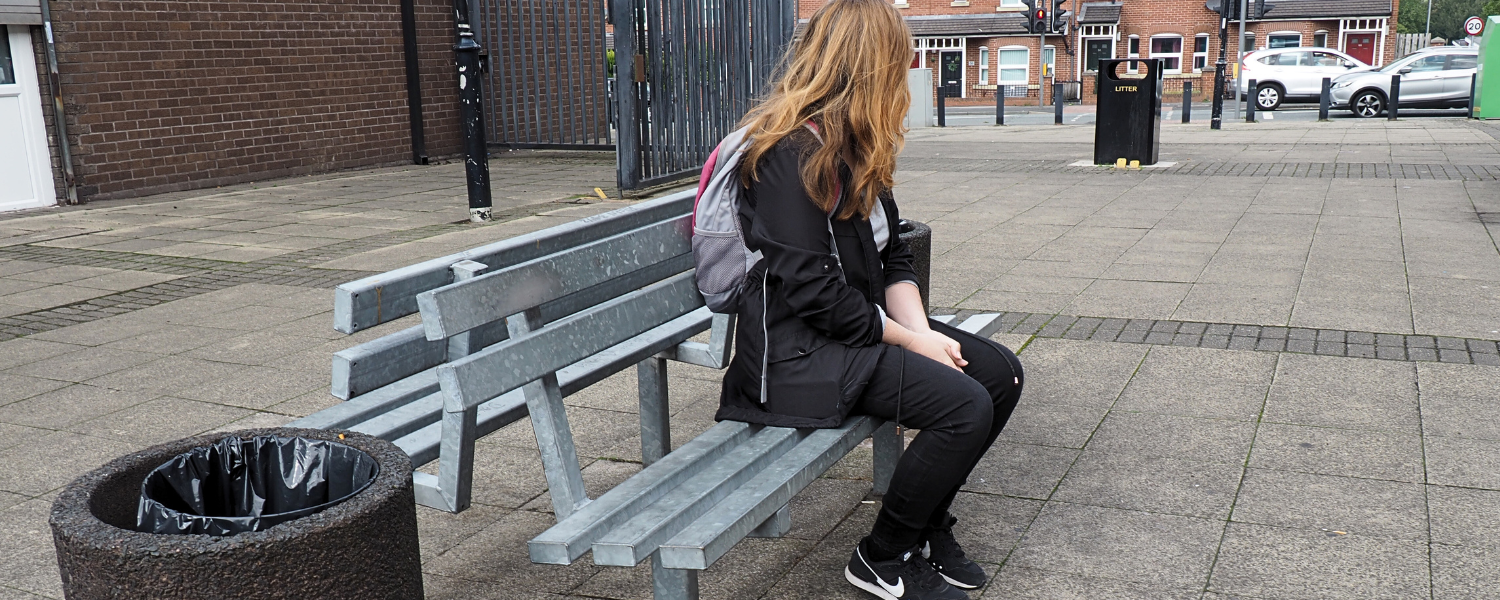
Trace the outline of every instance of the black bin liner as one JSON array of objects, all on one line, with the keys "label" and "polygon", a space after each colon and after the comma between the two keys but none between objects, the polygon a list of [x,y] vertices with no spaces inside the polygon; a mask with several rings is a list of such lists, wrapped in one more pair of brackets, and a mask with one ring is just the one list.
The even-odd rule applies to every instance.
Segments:
[{"label": "black bin liner", "polygon": [[230,437],[212,445],[197,448],[176,457],[152,471],[142,485],[136,528],[140,532],[167,534],[203,534],[221,536],[264,530],[274,525],[322,511],[359,493],[375,479],[380,469],[373,458],[361,450],[335,442],[269,435],[245,439]]}]

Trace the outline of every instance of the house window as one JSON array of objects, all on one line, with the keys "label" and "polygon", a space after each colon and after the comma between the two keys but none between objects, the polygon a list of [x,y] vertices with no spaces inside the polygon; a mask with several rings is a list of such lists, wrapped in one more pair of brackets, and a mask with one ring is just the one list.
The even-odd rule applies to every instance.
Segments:
[{"label": "house window", "polygon": [[1183,38],[1179,36],[1163,36],[1150,38],[1150,58],[1162,60],[1162,65],[1165,73],[1181,73],[1182,44]]},{"label": "house window", "polygon": [[999,6],[1002,9],[1008,9],[1012,8],[1019,9],[1024,8],[1023,0],[1001,0]]},{"label": "house window", "polygon": [[[1137,36],[1133,35],[1129,37],[1127,47],[1127,58],[1139,58],[1140,52],[1140,41]],[[1137,71],[1137,63],[1130,61],[1127,65],[1127,72],[1134,73]]]},{"label": "house window", "polygon": [[1201,72],[1206,68],[1206,64],[1208,51],[1209,37],[1207,34],[1200,34],[1195,37],[1193,52],[1193,64],[1192,68],[1193,72]]},{"label": "house window", "polygon": [[1043,51],[1044,75],[1056,78],[1055,66],[1056,68],[1056,52],[1054,46],[1046,46]]},{"label": "house window", "polygon": [[[9,41],[2,38],[5,37],[0,35],[0,85],[8,85],[16,83]],[[4,33],[5,27],[0,24],[0,33]],[[24,169],[21,174],[25,175]],[[22,183],[26,180],[22,178]]]},{"label": "house window", "polygon": [[1114,44],[1112,39],[1106,38],[1090,38],[1084,40],[1085,50],[1085,70],[1097,73],[1100,59],[1110,59],[1114,58]]},{"label": "house window", "polygon": [[1268,35],[1268,47],[1273,49],[1278,48],[1301,47],[1301,33],[1281,32]]},{"label": "house window", "polygon": [[989,84],[989,47],[980,47],[978,57],[979,62],[978,79],[978,84],[983,85]]},{"label": "house window", "polygon": [[1026,85],[1029,80],[1028,72],[1029,62],[1029,49],[1022,47],[1006,47],[998,50],[998,83],[1002,85]]},{"label": "house window", "polygon": [[1255,51],[1256,35],[1252,32],[1243,33],[1240,50],[1241,54]]},{"label": "house window", "polygon": [[1325,31],[1320,31],[1313,34],[1313,41],[1312,46],[1319,47],[1328,47],[1327,41],[1328,33]]}]

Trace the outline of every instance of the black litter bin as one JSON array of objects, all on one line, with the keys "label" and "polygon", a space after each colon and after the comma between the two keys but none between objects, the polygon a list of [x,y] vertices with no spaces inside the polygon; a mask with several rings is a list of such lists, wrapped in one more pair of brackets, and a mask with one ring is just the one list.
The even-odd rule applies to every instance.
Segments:
[{"label": "black litter bin", "polygon": [[136,529],[145,533],[228,535],[257,531],[330,508],[363,490],[375,479],[380,470],[373,457],[353,447],[332,441],[270,435],[247,438],[233,437],[180,454],[151,472],[142,484]]},{"label": "black litter bin", "polygon": [[[1162,59],[1100,59],[1097,80],[1096,130],[1094,159],[1095,165],[1116,164],[1118,160],[1139,161],[1139,165],[1153,165],[1158,159],[1163,80]],[[1123,75],[1119,72],[1125,63],[1134,63],[1138,73]]]}]

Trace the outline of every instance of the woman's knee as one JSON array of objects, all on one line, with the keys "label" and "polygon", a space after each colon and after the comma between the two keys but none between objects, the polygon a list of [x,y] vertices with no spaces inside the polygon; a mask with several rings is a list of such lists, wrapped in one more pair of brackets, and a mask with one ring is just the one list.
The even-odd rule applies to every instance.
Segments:
[{"label": "woman's knee", "polygon": [[983,385],[971,378],[965,376],[954,388],[952,396],[954,402],[949,421],[955,434],[964,437],[986,438],[993,423],[995,407],[988,391]]}]

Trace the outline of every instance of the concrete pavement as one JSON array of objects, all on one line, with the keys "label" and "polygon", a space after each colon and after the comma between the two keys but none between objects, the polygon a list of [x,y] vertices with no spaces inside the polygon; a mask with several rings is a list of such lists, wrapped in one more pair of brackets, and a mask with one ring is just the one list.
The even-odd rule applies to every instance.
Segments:
[{"label": "concrete pavement", "polygon": [[[909,135],[896,192],[904,214],[934,227],[933,304],[937,313],[1000,313],[983,332],[1019,350],[1029,376],[1021,407],[956,504],[960,539],[995,581],[975,598],[1477,598],[1500,584],[1500,545],[1493,515],[1500,505],[1500,419],[1491,408],[1500,380],[1500,257],[1494,234],[1500,226],[1500,130],[1460,120],[1229,124],[1223,131],[1163,124],[1163,156],[1173,167],[1122,172],[1074,164],[1091,156],[1092,127],[922,129]],[[282,423],[335,403],[326,391],[331,353],[412,323],[410,318],[349,337],[331,331],[331,287],[337,283],[623,205],[580,199],[614,178],[607,156],[530,152],[496,160],[499,224],[467,226],[461,170],[455,165],[362,172],[9,217],[0,224],[0,422],[0,599],[61,596],[45,518],[52,497],[70,479],[124,452],[199,432]],[[427,592],[431,598],[649,598],[649,570],[531,565],[524,542],[553,523],[530,429],[524,420],[479,442],[474,508],[459,515],[420,510]],[[879,506],[861,502],[870,487],[869,453],[861,449],[793,502],[793,533],[782,539],[748,539],[701,577],[704,598],[861,598],[839,571]],[[568,399],[586,481],[597,494],[639,470],[633,375],[627,371]],[[670,376],[674,439],[681,443],[711,424],[720,373],[674,364]]]}]

